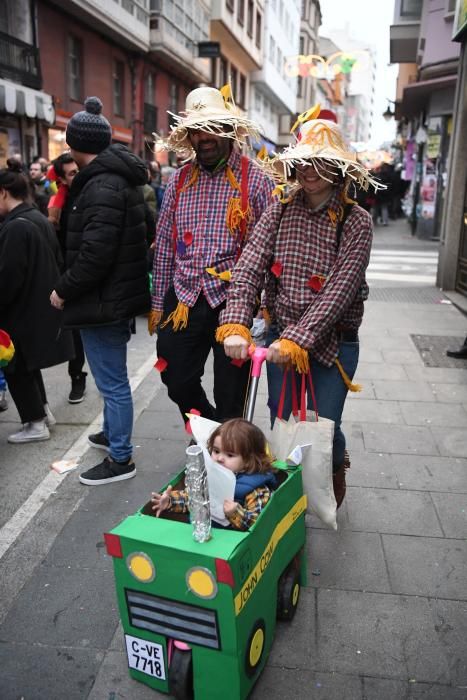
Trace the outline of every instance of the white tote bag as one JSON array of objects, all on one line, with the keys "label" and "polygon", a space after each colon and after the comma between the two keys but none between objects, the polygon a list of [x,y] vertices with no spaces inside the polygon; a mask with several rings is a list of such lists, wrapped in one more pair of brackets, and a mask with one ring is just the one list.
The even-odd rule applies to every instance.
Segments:
[{"label": "white tote bag", "polygon": [[[310,374],[308,375],[309,385],[315,408],[314,413],[306,410],[306,377],[302,374],[300,412],[297,405],[296,390],[292,390],[292,412],[288,421],[282,418],[286,386],[287,370],[284,376],[277,416],[269,440],[272,452],[277,459],[285,461],[297,446],[312,446],[308,449],[302,449],[302,474],[304,491],[308,501],[308,512],[314,512],[325,525],[337,530],[336,512],[337,508],[333,486],[333,468],[332,461],[334,430],[334,421],[318,416]],[[295,387],[295,378],[293,374],[291,385]]]}]

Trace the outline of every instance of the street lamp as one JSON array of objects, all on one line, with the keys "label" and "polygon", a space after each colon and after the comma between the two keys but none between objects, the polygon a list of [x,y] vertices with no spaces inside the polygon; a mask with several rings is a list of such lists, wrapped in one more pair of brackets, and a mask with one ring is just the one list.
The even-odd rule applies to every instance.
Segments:
[{"label": "street lamp", "polygon": [[387,107],[385,111],[382,115],[383,117],[386,121],[390,121],[395,115],[395,111],[391,111],[390,103],[392,104],[396,104],[395,101],[391,100],[388,98],[386,98],[388,103]]}]

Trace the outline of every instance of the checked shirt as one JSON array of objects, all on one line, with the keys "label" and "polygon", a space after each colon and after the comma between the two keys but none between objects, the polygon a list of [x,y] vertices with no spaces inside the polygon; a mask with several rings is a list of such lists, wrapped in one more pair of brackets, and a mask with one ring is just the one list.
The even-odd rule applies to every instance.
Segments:
[{"label": "checked shirt", "polygon": [[[212,309],[218,307],[226,298],[228,283],[206,272],[206,268],[214,267],[219,274],[233,268],[238,256],[240,231],[230,232],[226,224],[226,214],[229,201],[232,196],[240,197],[240,193],[234,190],[226,177],[226,167],[212,173],[201,168],[196,182],[180,192],[175,212],[176,187],[182,169],[177,171],[167,185],[157,226],[153,273],[152,309],[163,310],[163,298],[170,286],[174,286],[177,299],[191,308],[198,298],[202,291]],[[273,184],[254,162],[250,160],[248,170],[248,199],[252,215],[247,227],[246,238],[248,238],[260,217],[270,203]],[[234,148],[227,162],[241,186],[241,155]],[[174,256],[173,229],[174,216],[177,230],[177,252]],[[185,185],[190,181],[190,169],[185,180]]]},{"label": "checked shirt", "polygon": [[[369,295],[364,275],[369,261],[372,238],[372,223],[370,214],[355,204],[344,223],[340,245],[338,250],[336,230],[329,217],[328,206],[336,210],[339,202],[339,193],[335,192],[325,205],[314,210],[306,208],[303,191],[299,191],[287,206],[274,201],[263,215],[246,245],[236,266],[231,284],[226,309],[220,314],[219,325],[235,323],[250,327],[256,294],[263,286],[265,276],[265,304],[273,320],[278,326],[281,338],[289,339],[306,349],[322,364],[331,366],[338,353],[338,330],[357,330],[362,322],[364,301]],[[321,290],[311,283],[312,278],[322,280]],[[276,273],[270,272],[273,265]]]},{"label": "checked shirt", "polygon": [[[226,516],[230,523],[235,529],[242,530],[247,530],[253,525],[261,511],[267,503],[271,496],[271,490],[267,487],[258,487],[245,496],[244,507],[238,503],[235,511],[231,516]],[[188,512],[188,492],[184,490],[179,491],[172,491],[170,495],[171,499],[169,509],[174,512],[183,513]]]}]

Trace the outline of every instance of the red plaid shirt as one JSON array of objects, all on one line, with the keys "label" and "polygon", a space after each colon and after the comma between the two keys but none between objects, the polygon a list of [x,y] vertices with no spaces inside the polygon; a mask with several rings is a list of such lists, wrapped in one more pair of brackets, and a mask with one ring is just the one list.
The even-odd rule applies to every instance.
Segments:
[{"label": "red plaid shirt", "polygon": [[[266,305],[283,338],[291,340],[309,351],[320,362],[330,367],[338,353],[337,329],[359,329],[363,316],[363,301],[368,298],[368,289],[365,279],[365,272],[369,262],[372,238],[372,223],[370,215],[359,206],[354,205],[344,224],[339,251],[337,247],[336,229],[331,223],[328,212],[329,206],[336,210],[339,202],[339,193],[335,192],[324,206],[316,210],[307,209],[304,205],[304,194],[300,191],[286,207],[275,201],[265,212],[247,243],[235,268],[228,296],[226,309],[221,312],[219,324],[236,323],[250,327],[257,291],[262,287],[266,275],[265,290]],[[276,272],[277,277],[270,271],[273,265]],[[316,288],[321,278],[322,288]]]},{"label": "red plaid shirt", "polygon": [[[232,196],[240,197],[240,193],[234,191],[225,174],[225,167],[213,173],[201,168],[196,182],[179,195],[177,207],[175,212],[176,187],[180,177],[181,169],[176,172],[167,186],[157,226],[153,274],[152,309],[162,311],[164,296],[170,286],[174,286],[177,299],[189,307],[194,305],[201,291],[214,309],[226,299],[227,283],[206,272],[206,268],[214,267],[219,272],[233,269],[237,257],[240,231],[232,235],[226,224],[226,214],[229,201]],[[271,200],[273,182],[250,160],[248,168],[248,199],[252,214],[246,233],[247,238]],[[240,153],[233,149],[228,161],[239,185],[242,185]],[[173,227],[174,215],[177,229],[177,252],[174,256]],[[188,184],[191,173],[190,169],[184,183]],[[186,240],[192,241],[187,245]]]}]

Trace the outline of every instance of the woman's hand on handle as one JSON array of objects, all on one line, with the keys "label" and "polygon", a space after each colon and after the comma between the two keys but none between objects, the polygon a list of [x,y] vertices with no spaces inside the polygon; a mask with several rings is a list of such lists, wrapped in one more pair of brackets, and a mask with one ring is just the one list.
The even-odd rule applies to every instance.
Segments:
[{"label": "woman's hand on handle", "polygon": [[249,350],[250,344],[245,338],[240,335],[232,335],[224,338],[224,348],[226,355],[232,359],[243,360],[247,359]]},{"label": "woman's hand on handle", "polygon": [[287,352],[286,354],[280,352],[280,340],[277,340],[268,347],[268,351],[266,357],[266,361],[271,362],[278,364],[284,364],[286,365],[290,363],[290,356]]}]

